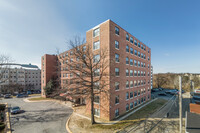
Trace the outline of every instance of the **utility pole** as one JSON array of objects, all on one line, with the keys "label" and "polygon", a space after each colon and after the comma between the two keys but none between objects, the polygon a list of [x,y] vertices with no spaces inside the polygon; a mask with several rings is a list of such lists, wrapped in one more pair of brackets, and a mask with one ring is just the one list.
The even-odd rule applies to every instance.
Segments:
[{"label": "utility pole", "polygon": [[182,79],[180,75],[179,78],[179,120],[180,118],[179,125],[179,129],[180,133],[182,133]]}]

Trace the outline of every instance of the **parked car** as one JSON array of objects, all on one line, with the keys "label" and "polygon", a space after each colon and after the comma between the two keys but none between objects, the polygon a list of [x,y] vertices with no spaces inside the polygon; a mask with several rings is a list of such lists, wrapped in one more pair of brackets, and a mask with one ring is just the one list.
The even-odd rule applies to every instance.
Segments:
[{"label": "parked car", "polygon": [[0,94],[0,97],[4,97],[4,95],[2,94]]},{"label": "parked car", "polygon": [[177,89],[173,89],[165,91],[166,94],[170,94],[173,95],[177,94],[178,90],[177,92]]},{"label": "parked car", "polygon": [[4,97],[5,99],[10,98],[11,98],[11,94],[5,94]]},{"label": "parked car", "polygon": [[174,95],[178,94],[178,92],[175,88],[175,90],[170,90],[172,91],[168,94]]},{"label": "parked car", "polygon": [[161,90],[158,89],[152,89],[151,92],[157,92]]},{"label": "parked car", "polygon": [[23,98],[23,95],[21,94],[17,94],[16,97],[19,98]]},{"label": "parked car", "polygon": [[191,103],[193,103],[200,104],[200,94],[196,93],[194,93],[193,98],[192,96]]},{"label": "parked car", "polygon": [[19,108],[21,107],[16,106],[14,107],[12,107],[11,110],[11,114],[17,114],[22,112],[23,111]]},{"label": "parked car", "polygon": [[168,95],[164,92],[162,92],[157,94],[160,96],[166,96]]},{"label": "parked car", "polygon": [[15,97],[19,98],[28,97],[28,95],[26,94],[19,94]]}]

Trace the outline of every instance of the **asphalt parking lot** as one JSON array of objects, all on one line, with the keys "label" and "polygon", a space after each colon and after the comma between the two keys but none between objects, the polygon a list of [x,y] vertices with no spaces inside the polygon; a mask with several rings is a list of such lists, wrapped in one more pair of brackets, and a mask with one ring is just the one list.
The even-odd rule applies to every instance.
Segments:
[{"label": "asphalt parking lot", "polygon": [[162,98],[168,100],[174,95],[167,94],[166,96],[161,96],[157,94],[162,93],[163,93],[169,90],[170,89],[163,89],[162,91],[152,92],[150,93],[156,97],[154,98]]},{"label": "asphalt parking lot", "polygon": [[11,127],[13,131],[13,133],[66,133],[66,122],[70,115],[72,114],[73,110],[69,107],[60,104],[54,101],[29,102],[25,102],[24,103],[23,98],[13,98],[9,99],[4,99],[0,100],[1,103],[8,103],[11,107],[15,106],[19,106],[21,109],[25,111],[24,113],[13,115],[11,115]]}]

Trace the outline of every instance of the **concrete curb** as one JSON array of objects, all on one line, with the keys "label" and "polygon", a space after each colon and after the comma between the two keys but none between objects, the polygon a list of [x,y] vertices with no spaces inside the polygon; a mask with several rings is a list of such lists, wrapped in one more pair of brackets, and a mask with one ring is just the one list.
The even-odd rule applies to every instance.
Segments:
[{"label": "concrete curb", "polygon": [[40,102],[51,101],[55,101],[53,100],[40,100],[32,101],[28,100],[31,98],[26,98],[22,100],[25,102]]},{"label": "concrete curb", "polygon": [[8,108],[8,104],[6,102],[6,110],[7,108],[6,115],[6,121],[7,129],[6,133],[11,133],[11,129],[10,120]]},{"label": "concrete curb", "polygon": [[66,128],[67,132],[72,133],[72,132],[69,127],[69,122],[73,114],[73,112],[68,119],[66,123]]},{"label": "concrete curb", "polygon": [[72,106],[73,112],[68,119],[66,123],[66,129],[69,133],[73,133],[72,132],[69,127],[69,122],[71,118],[74,113],[75,110]]}]

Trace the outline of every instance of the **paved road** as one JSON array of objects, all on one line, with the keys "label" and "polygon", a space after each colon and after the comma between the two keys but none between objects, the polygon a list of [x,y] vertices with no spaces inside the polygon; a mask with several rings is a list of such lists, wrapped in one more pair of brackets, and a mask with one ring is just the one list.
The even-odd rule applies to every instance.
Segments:
[{"label": "paved road", "polygon": [[26,112],[19,114],[15,115],[11,115],[11,124],[13,131],[13,133],[66,133],[66,122],[69,116],[72,114],[73,110],[69,107],[60,104],[54,101],[36,102],[24,102],[23,99],[19,98],[14,98],[10,99],[4,99],[0,101],[1,102],[6,102],[12,106],[17,106],[22,107],[20,108]]}]

